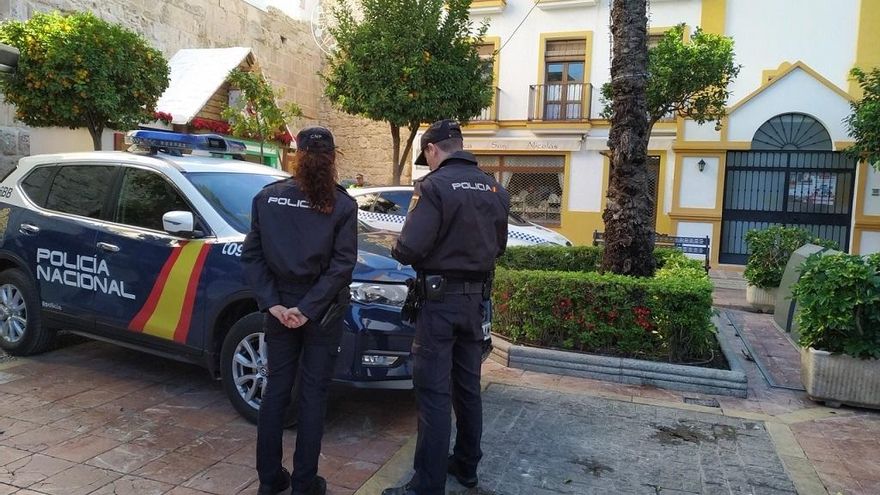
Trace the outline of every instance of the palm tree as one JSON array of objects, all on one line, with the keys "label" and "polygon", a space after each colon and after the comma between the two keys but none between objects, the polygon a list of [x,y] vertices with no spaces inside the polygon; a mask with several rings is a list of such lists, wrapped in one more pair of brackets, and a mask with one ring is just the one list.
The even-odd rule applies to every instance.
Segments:
[{"label": "palm tree", "polygon": [[635,276],[652,276],[655,267],[653,254],[654,238],[654,225],[651,216],[653,201],[648,192],[648,175],[646,165],[649,131],[646,92],[648,77],[647,18],[647,0],[613,0],[611,12],[612,53],[611,78],[613,118],[609,137],[610,159],[611,164],[606,207],[602,217],[605,223],[605,248],[602,266],[604,271]]}]

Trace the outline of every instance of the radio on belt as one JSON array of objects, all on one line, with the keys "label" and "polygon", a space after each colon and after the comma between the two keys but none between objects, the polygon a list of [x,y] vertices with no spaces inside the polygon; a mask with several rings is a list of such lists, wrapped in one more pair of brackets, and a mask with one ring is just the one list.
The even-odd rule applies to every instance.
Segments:
[{"label": "radio on belt", "polygon": [[242,142],[225,138],[225,137],[213,134],[188,134],[160,131],[136,130],[127,132],[124,143],[149,150],[150,154],[155,154],[161,151],[173,155],[179,156],[186,152],[191,152],[196,150],[219,154],[241,155],[246,153],[246,145]]}]

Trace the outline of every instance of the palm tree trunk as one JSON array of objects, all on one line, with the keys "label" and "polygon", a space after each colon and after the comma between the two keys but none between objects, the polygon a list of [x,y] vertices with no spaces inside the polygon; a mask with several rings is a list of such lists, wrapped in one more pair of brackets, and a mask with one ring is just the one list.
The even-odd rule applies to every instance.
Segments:
[{"label": "palm tree trunk", "polygon": [[613,116],[609,139],[611,162],[606,208],[603,214],[605,225],[605,247],[602,266],[604,271],[635,276],[652,276],[655,266],[653,255],[654,225],[651,215],[653,201],[649,194],[646,160],[649,131],[646,100],[647,74],[647,0],[613,0],[611,13],[612,49],[611,75]]}]

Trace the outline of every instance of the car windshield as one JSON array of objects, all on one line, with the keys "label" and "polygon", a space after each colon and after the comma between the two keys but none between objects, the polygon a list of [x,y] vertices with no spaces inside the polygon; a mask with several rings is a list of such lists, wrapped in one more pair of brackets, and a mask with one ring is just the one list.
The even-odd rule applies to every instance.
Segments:
[{"label": "car windshield", "polygon": [[252,199],[262,188],[268,184],[284,178],[284,176],[267,174],[252,174],[213,172],[186,173],[187,177],[212,206],[226,221],[231,226],[240,232],[247,233],[250,229]]}]

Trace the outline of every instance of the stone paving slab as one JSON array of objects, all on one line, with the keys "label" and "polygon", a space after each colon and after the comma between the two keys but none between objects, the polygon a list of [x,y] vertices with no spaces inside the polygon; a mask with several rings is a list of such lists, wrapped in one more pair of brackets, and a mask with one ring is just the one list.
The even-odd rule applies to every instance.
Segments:
[{"label": "stone paving slab", "polygon": [[654,494],[658,493],[709,494],[794,494],[796,489],[788,477],[765,427],[761,422],[643,404],[629,403],[595,397],[493,384],[484,392],[485,430],[483,445],[486,456],[480,467],[481,487],[487,492],[503,495],[550,494]]}]

